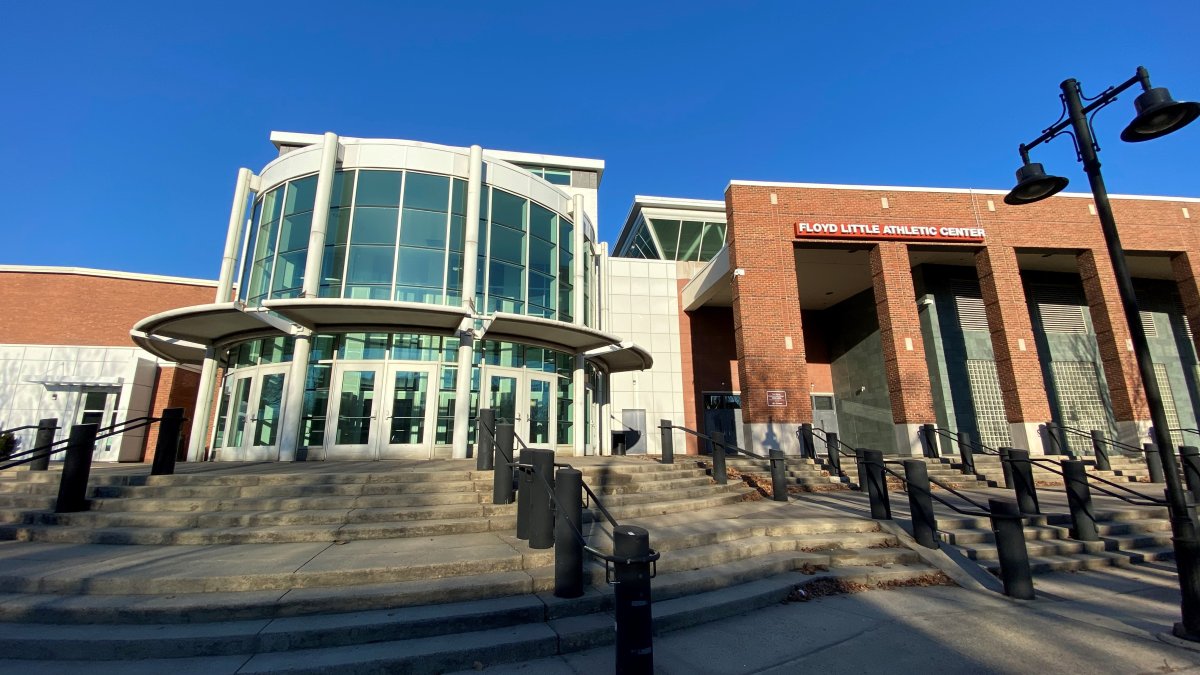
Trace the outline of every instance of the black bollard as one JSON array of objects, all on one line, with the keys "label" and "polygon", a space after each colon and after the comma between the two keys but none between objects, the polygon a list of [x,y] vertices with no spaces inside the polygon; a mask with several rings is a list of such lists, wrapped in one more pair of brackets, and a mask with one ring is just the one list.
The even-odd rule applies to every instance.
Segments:
[{"label": "black bollard", "polygon": [[477,470],[494,470],[494,436],[492,431],[495,427],[495,411],[488,408],[479,409],[477,421],[476,448]]},{"label": "black bollard", "polygon": [[1012,448],[1008,447],[1000,447],[998,451],[1000,458],[1002,472],[1004,484],[1003,487],[1009,489],[1013,489],[1014,484],[1012,466],[1009,454]]},{"label": "black bollard", "polygon": [[531,461],[534,467],[529,473],[531,478],[529,484],[530,491],[529,502],[529,546],[534,549],[546,549],[554,546],[554,514],[552,496],[554,489],[554,466],[555,454],[553,450],[545,449],[533,449]]},{"label": "black bollard", "polygon": [[1083,541],[1098,541],[1099,537],[1095,525],[1095,518],[1090,497],[1090,491],[1087,479],[1086,469],[1082,461],[1076,460],[1066,460],[1061,463],[1068,502],[1072,520],[1072,527],[1071,534],[1072,538]]},{"label": "black bollard", "polygon": [[1102,471],[1107,471],[1111,470],[1111,465],[1109,460],[1105,435],[1101,430],[1091,430],[1091,434],[1094,459],[1096,469]]},{"label": "black bollard", "polygon": [[[529,501],[533,493],[532,485],[533,475],[531,471],[523,466],[515,468],[515,474],[517,486],[516,497],[517,510],[516,525],[516,538],[523,540],[529,540],[530,522],[532,512],[531,505]],[[519,451],[518,460],[519,465],[528,465],[532,464],[532,449],[524,448]]]},{"label": "black bollard", "polygon": [[501,423],[496,426],[496,452],[494,472],[493,499],[493,504],[509,504],[513,502],[513,470],[512,466],[514,438],[514,426],[510,423]]},{"label": "black bollard", "polygon": [[772,494],[774,501],[780,501],[784,502],[788,501],[786,456],[782,450],[774,449],[769,451],[772,479]]},{"label": "black bollard", "polygon": [[673,425],[670,419],[660,419],[660,425],[661,443],[662,447],[661,454],[661,463],[666,464],[673,464],[674,460],[673,455]]},{"label": "black bollard", "polygon": [[151,471],[153,476],[174,474],[180,437],[184,420],[184,408],[168,408],[163,411],[159,427]]},{"label": "black bollard", "polygon": [[554,596],[562,598],[573,598],[583,596],[584,588],[583,566],[584,556],[583,542],[579,538],[582,533],[583,478],[580,470],[569,468],[559,468],[555,475],[555,499],[558,504],[554,527],[555,569]]},{"label": "black bollard", "polygon": [[653,654],[651,596],[651,576],[649,534],[643,527],[623,525],[613,529],[614,578],[614,591],[616,634],[616,672],[623,674],[652,675],[653,671]]},{"label": "black bollard", "polygon": [[713,432],[712,437],[712,475],[717,484],[723,485],[727,484],[726,458],[725,454],[724,435],[722,432]]},{"label": "black bollard", "polygon": [[1005,594],[1013,598],[1031,600],[1035,597],[1027,549],[1026,549],[1021,511],[1016,502],[1010,500],[989,498],[990,518],[996,544],[1002,580]]},{"label": "black bollard", "polygon": [[1166,481],[1161,457],[1153,443],[1144,443],[1143,449],[1150,480],[1151,483],[1165,483]]},{"label": "black bollard", "polygon": [[926,463],[920,459],[908,459],[903,462],[905,473],[914,539],[921,545],[927,548],[938,549],[936,517],[934,513],[931,489]]},{"label": "black bollard", "polygon": [[936,426],[932,424],[922,424],[918,431],[918,439],[922,448],[923,456],[929,458],[939,458],[940,454],[937,447]]},{"label": "black bollard", "polygon": [[802,423],[800,427],[800,441],[801,443],[800,454],[802,458],[811,459],[816,460],[816,455],[813,431],[813,427],[811,423]]},{"label": "black bollard", "polygon": [[1055,431],[1055,424],[1051,421],[1044,424],[1039,428],[1043,449],[1043,454],[1047,456],[1061,454],[1058,442],[1059,440]]},{"label": "black bollard", "polygon": [[74,425],[70,431],[55,509],[56,513],[63,513],[85,511],[89,508],[86,495],[98,425],[93,423]]},{"label": "black bollard", "polygon": [[974,455],[971,436],[967,432],[961,431],[957,435],[958,448],[962,464],[962,473],[969,475],[976,474]]},{"label": "black bollard", "polygon": [[57,428],[57,418],[47,418],[39,420],[33,448],[44,448],[44,455],[36,458],[29,462],[29,471],[44,471],[48,469],[52,450],[49,446],[53,444],[55,432]]},{"label": "black bollard", "polygon": [[1014,491],[1022,513],[1026,515],[1040,515],[1040,510],[1033,475],[1032,464],[1029,451],[1014,448],[1009,450],[1009,461],[1012,466]]},{"label": "black bollard", "polygon": [[1186,485],[1198,504],[1200,502],[1200,449],[1194,446],[1180,446],[1180,453]]},{"label": "black bollard", "polygon": [[826,436],[826,448],[828,459],[830,464],[837,472],[841,473],[841,464],[838,435],[837,432],[828,432],[824,435]]},{"label": "black bollard", "polygon": [[[862,461],[860,475],[860,480],[866,484],[870,502],[872,518],[879,520],[891,520],[890,501],[886,484],[882,451],[861,449]],[[861,471],[865,471],[867,476],[863,477]]]}]

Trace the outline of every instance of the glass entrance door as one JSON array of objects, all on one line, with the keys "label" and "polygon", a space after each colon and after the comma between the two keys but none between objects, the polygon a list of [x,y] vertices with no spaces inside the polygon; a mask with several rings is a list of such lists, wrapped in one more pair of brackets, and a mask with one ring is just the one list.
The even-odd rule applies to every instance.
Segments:
[{"label": "glass entrance door", "polygon": [[432,438],[436,422],[436,405],[430,405],[430,391],[436,380],[436,367],[411,364],[389,366],[383,382],[387,394],[382,402],[383,408],[381,441],[378,455],[380,459],[393,459],[408,458],[429,459],[432,449]]},{"label": "glass entrance door", "polygon": [[487,385],[487,402],[495,412],[497,424],[513,423],[516,435],[530,448],[551,448],[554,443],[555,430],[554,383],[553,377],[523,370],[494,368],[488,370],[485,377]]},{"label": "glass entrance door", "polygon": [[222,459],[238,461],[270,461],[278,458],[277,445],[279,438],[286,379],[287,365],[275,368],[265,368],[235,379],[232,383],[227,414],[230,424],[227,430],[219,430],[226,434],[224,446],[221,452]]},{"label": "glass entrance door", "polygon": [[334,369],[332,380],[330,409],[328,419],[333,422],[326,427],[326,460],[375,460],[377,453],[375,446],[379,429],[378,389],[383,381],[384,369],[382,365],[372,366],[345,365]]}]

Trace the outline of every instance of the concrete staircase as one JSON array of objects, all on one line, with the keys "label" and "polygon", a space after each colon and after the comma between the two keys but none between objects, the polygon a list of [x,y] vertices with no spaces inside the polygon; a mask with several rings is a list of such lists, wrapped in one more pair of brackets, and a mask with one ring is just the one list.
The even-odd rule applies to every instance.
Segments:
[{"label": "concrete staircase", "polygon": [[[1100,471],[1095,468],[1095,460],[1089,456],[1082,458],[1089,474],[1099,476],[1114,482],[1148,482],[1150,477],[1143,459],[1122,455],[1110,456],[1111,470]],[[1002,465],[998,456],[990,455],[975,455],[976,476],[981,480],[994,487],[1004,485]],[[1063,480],[1061,476],[1048,469],[1045,464],[1035,462],[1032,468],[1036,485],[1063,486]],[[1037,456],[1036,459],[1057,463],[1063,460],[1063,455]]]},{"label": "concrete staircase", "polygon": [[[1070,516],[1064,513],[1029,517],[1024,532],[1032,570],[1035,574],[1062,571],[1074,571],[1173,559],[1170,528],[1165,508],[1130,508],[1121,509],[1096,509],[1097,529],[1101,541],[1087,542],[1070,538]],[[939,515],[938,524],[943,542],[956,546],[969,558],[976,561],[990,571],[998,574],[999,568],[994,536],[988,518],[954,517]]]},{"label": "concrete staircase", "polygon": [[[826,463],[805,458],[789,457],[786,462],[789,493],[811,492],[848,489],[853,486],[849,479],[839,475],[833,468]],[[769,494],[772,482],[770,461],[741,455],[731,455],[726,458],[727,469],[734,469],[741,476],[748,476],[756,484],[764,487]],[[703,464],[708,467],[708,462],[706,457]],[[855,475],[852,468],[850,475]]]},{"label": "concrete staircase", "polygon": [[[338,472],[338,465],[184,465],[175,477],[148,477],[126,467],[95,471],[90,490],[93,511],[75,514],[52,514],[58,473],[0,472],[0,672],[106,673],[161,672],[443,672],[564,653],[612,642],[611,595],[601,563],[587,566],[588,588],[580,599],[553,597],[553,550],[533,550],[513,536],[515,506],[490,504],[492,473],[474,471],[471,461],[380,464]],[[826,576],[865,585],[906,583],[934,572],[871,520],[803,512],[801,505],[763,501],[745,485],[716,486],[695,463],[660,464],[631,458],[572,458],[621,524],[640,524],[651,532],[651,545],[662,554],[653,583],[655,626],[659,633],[776,604],[798,585]],[[605,520],[585,513],[585,533],[593,547],[608,551],[612,535]]]}]

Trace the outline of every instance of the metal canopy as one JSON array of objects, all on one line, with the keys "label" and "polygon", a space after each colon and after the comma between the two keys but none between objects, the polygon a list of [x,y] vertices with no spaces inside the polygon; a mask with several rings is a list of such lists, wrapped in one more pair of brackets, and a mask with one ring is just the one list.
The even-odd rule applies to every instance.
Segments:
[{"label": "metal canopy", "polygon": [[495,313],[492,318],[484,336],[488,339],[511,339],[515,341],[532,341],[557,346],[563,351],[576,353],[620,343],[621,338],[585,327],[562,323],[545,318],[506,313]]},{"label": "metal canopy", "polygon": [[230,302],[191,306],[166,311],[143,319],[133,326],[135,332],[158,338],[172,338],[202,345],[208,345],[237,334],[254,331],[271,330],[269,325],[249,312],[243,311],[239,303]]},{"label": "metal canopy", "polygon": [[206,351],[204,346],[189,342],[155,336],[151,336],[132,330],[131,336],[134,343],[144,350],[161,359],[178,363],[198,364],[203,362]]},{"label": "metal canopy", "polygon": [[328,326],[375,326],[391,328],[417,328],[450,331],[458,327],[471,314],[461,306],[446,306],[409,302],[358,299],[318,298],[271,300],[263,303],[264,307],[300,325],[313,330]]},{"label": "metal canopy", "polygon": [[600,363],[611,373],[650,369],[653,365],[653,359],[649,353],[641,347],[629,341],[617,343],[589,351],[584,354],[586,358]]}]

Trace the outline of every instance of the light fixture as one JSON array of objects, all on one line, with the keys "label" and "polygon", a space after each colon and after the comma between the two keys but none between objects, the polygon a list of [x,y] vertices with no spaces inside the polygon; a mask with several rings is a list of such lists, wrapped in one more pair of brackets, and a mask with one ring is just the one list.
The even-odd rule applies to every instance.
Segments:
[{"label": "light fixture", "polygon": [[1136,118],[1121,132],[1121,140],[1128,142],[1139,142],[1154,139],[1170,133],[1187,125],[1200,116],[1200,104],[1193,102],[1180,102],[1173,100],[1166,88],[1159,87],[1147,89],[1135,99]]},{"label": "light fixture", "polygon": [[1026,161],[1016,172],[1017,184],[1004,198],[1004,202],[1009,205],[1022,205],[1036,202],[1049,197],[1063,190],[1069,183],[1067,178],[1046,174],[1041,163],[1030,162]]}]

